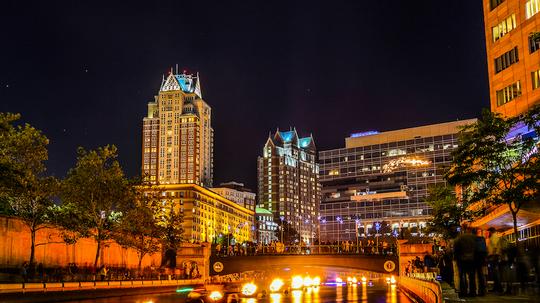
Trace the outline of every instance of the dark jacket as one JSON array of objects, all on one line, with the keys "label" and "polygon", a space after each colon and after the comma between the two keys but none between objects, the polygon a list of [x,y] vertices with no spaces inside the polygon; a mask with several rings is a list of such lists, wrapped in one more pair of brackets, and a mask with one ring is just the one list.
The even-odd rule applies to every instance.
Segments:
[{"label": "dark jacket", "polygon": [[454,257],[456,261],[461,262],[470,262],[474,261],[476,245],[476,236],[469,234],[462,234],[455,239],[454,246]]}]

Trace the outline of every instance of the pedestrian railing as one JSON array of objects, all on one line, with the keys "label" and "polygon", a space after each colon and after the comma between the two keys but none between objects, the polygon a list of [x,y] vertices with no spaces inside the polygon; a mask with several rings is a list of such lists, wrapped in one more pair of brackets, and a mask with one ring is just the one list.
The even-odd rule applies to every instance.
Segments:
[{"label": "pedestrian railing", "polygon": [[442,289],[440,284],[436,281],[429,281],[421,279],[418,279],[406,276],[399,276],[399,285],[401,289],[403,289],[417,300],[426,303],[439,303],[443,302],[442,297]]},{"label": "pedestrian railing", "polygon": [[213,253],[218,256],[243,256],[266,255],[349,255],[394,255],[396,252],[395,246],[388,247],[376,246],[359,246],[353,245],[344,247],[339,245],[314,245],[308,246],[288,245],[284,246],[279,244],[274,246],[250,247],[245,247],[241,246],[236,248],[230,247],[227,250],[225,246],[219,251],[214,250]]},{"label": "pedestrian railing", "polygon": [[205,282],[201,279],[193,279],[189,280],[135,280],[113,281],[74,282],[63,282],[41,283],[20,283],[0,284],[0,293],[15,293],[38,292],[66,291],[79,290],[111,289],[116,288],[129,288],[152,287],[201,284]]},{"label": "pedestrian railing", "polygon": [[435,272],[425,272],[420,273],[409,273],[408,276],[412,278],[424,280],[429,281],[436,281],[437,277],[437,273]]}]

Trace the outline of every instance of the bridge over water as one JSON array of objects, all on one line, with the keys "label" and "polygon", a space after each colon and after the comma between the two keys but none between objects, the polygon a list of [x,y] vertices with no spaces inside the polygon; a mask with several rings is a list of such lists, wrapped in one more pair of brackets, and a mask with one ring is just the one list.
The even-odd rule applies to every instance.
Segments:
[{"label": "bridge over water", "polygon": [[328,246],[322,247],[313,246],[308,250],[290,250],[286,249],[280,253],[262,252],[251,254],[245,254],[232,256],[212,254],[210,257],[210,275],[223,275],[248,271],[274,269],[283,269],[293,267],[325,267],[349,269],[361,270],[382,273],[398,274],[398,255],[390,251],[377,251],[368,253],[360,252],[349,252],[345,253],[337,249],[328,249]]}]

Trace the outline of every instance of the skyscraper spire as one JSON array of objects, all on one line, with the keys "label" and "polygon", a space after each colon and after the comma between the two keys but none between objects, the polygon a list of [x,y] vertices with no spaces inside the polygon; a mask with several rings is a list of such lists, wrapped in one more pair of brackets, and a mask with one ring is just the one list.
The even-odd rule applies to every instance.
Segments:
[{"label": "skyscraper spire", "polygon": [[196,78],[196,82],[194,92],[197,96],[202,99],[202,94],[200,82],[199,77],[199,73],[197,72]]}]

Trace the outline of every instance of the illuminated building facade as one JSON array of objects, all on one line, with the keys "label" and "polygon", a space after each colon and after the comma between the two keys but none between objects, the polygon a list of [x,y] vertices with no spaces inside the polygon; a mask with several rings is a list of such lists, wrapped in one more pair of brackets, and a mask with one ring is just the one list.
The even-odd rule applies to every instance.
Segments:
[{"label": "illuminated building facade", "polygon": [[256,211],[256,225],[257,239],[257,243],[268,244],[275,240],[278,240],[276,234],[278,230],[278,223],[274,222],[274,218],[273,213],[263,208],[258,208],[257,206]]},{"label": "illuminated building facade", "polygon": [[509,117],[518,115],[525,112],[534,105],[538,104],[540,100],[540,26],[539,20],[540,0],[483,0],[488,70],[491,106],[492,111],[497,112]]},{"label": "illuminated building facade", "polygon": [[320,207],[320,224],[321,241],[336,241],[355,240],[357,236],[378,233],[388,233],[405,228],[421,231],[430,215],[430,210],[424,201],[429,186],[444,182],[445,167],[449,166],[452,159],[451,152],[457,147],[459,127],[476,121],[473,119],[467,120],[416,127],[379,133],[374,131],[354,134],[345,139],[345,148],[323,151],[319,152],[319,162],[321,167],[320,178],[322,186],[322,201]]},{"label": "illuminated building facade", "polygon": [[[536,105],[540,105],[540,0],[483,0],[485,32],[491,105],[492,112],[502,113],[505,117],[514,117],[524,113]],[[515,240],[513,233],[513,219],[507,205],[492,206],[486,211],[486,215],[473,221],[470,226],[486,230],[492,226],[510,237],[511,242]],[[521,208],[517,217],[520,239],[535,242],[536,246],[540,245],[539,235],[540,231],[540,201],[536,201]],[[523,137],[539,135],[524,125],[519,125],[509,134],[508,139],[513,139],[514,134],[521,133]],[[483,203],[478,203],[470,207],[475,208]]]},{"label": "illuminated building facade", "polygon": [[171,70],[170,74],[163,80],[159,91],[153,102],[148,103],[148,114],[143,120],[142,165],[142,175],[148,180],[154,183],[165,184],[191,183],[211,187],[213,176],[213,130],[211,126],[211,108],[202,98],[201,88],[198,74],[175,73]]},{"label": "illuminated building facade", "polygon": [[183,217],[184,221],[183,226],[185,231],[184,235],[187,240],[192,242],[215,241],[217,237],[227,237],[227,235],[232,234],[235,242],[253,241],[255,235],[254,232],[254,211],[245,208],[229,200],[210,190],[196,184],[168,184],[170,185],[159,185],[163,191],[164,199],[172,199],[176,206],[180,208],[183,212]]},{"label": "illuminated building facade", "polygon": [[263,156],[258,158],[258,207],[266,209],[272,213],[274,221],[281,225],[285,222],[289,225],[286,232],[290,232],[290,228],[294,228],[299,234],[299,240],[310,244],[315,237],[317,230],[318,209],[320,202],[320,185],[318,179],[319,167],[316,161],[316,147],[312,136],[300,138],[294,128],[288,131],[281,131],[277,130],[273,136],[270,134],[263,149]]},{"label": "illuminated building facade", "polygon": [[255,211],[256,198],[256,194],[249,189],[245,187],[243,183],[233,182],[229,182],[225,183],[221,183],[219,187],[211,188],[211,190],[215,192],[229,200],[234,202],[250,210]]}]

